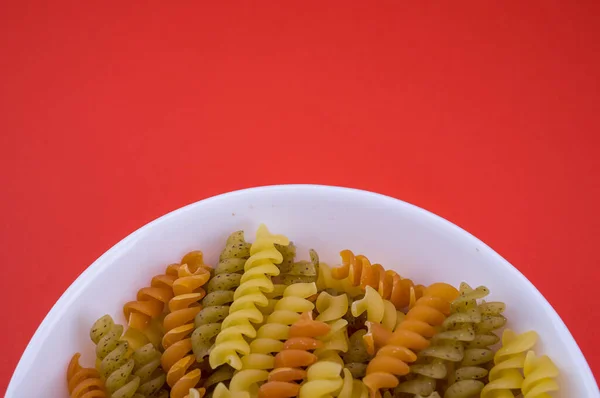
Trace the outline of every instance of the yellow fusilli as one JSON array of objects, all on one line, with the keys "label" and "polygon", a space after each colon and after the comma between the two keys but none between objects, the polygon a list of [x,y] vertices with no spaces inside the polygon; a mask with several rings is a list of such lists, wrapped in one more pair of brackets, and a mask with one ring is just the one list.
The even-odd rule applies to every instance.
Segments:
[{"label": "yellow fusilli", "polygon": [[263,314],[256,306],[264,307],[269,304],[265,293],[272,292],[274,287],[270,277],[278,275],[280,271],[275,264],[281,263],[283,258],[281,253],[275,248],[274,244],[286,245],[290,242],[284,235],[272,235],[265,226],[261,225],[257,232],[255,241],[251,247],[251,257],[246,261],[243,274],[240,283],[234,294],[234,300],[229,310],[229,314],[223,321],[220,332],[217,337],[213,348],[209,355],[210,366],[214,368],[227,363],[235,369],[241,369],[243,365],[239,355],[248,355],[251,347],[244,337],[255,339],[257,331],[253,325],[263,322]]},{"label": "yellow fusilli", "polygon": [[299,398],[327,398],[334,397],[337,392],[343,387],[343,381],[341,375],[342,365],[336,362],[325,360],[316,363],[310,366],[307,371],[307,381],[300,387]]},{"label": "yellow fusilli", "polygon": [[558,369],[551,359],[547,356],[536,357],[534,351],[529,351],[526,356],[524,364],[524,378],[521,389],[524,398],[550,398],[549,392],[558,391],[559,387],[555,379],[557,378],[559,373]]},{"label": "yellow fusilli", "polygon": [[533,331],[526,332],[519,335],[507,328],[502,335],[502,347],[497,352],[494,357],[494,366],[489,373],[489,384],[485,385],[481,392],[481,398],[502,398],[512,396],[511,390],[520,389],[523,383],[523,377],[521,373],[525,365],[526,352],[534,346],[537,340],[537,333]]},{"label": "yellow fusilli", "polygon": [[366,312],[367,316],[367,321],[372,322],[380,323],[391,331],[393,331],[397,322],[397,310],[393,303],[382,298],[382,297],[375,289],[370,286],[365,286],[365,294],[363,298],[353,302],[351,308],[351,312],[354,317],[357,317]]},{"label": "yellow fusilli", "polygon": [[284,342],[289,336],[290,325],[299,320],[302,313],[313,311],[314,304],[306,299],[317,293],[317,289],[315,283],[296,283],[286,288],[281,299],[276,304],[273,313],[267,318],[267,322],[258,329],[256,337],[250,344],[250,354],[242,357],[242,369],[233,376],[229,389],[233,393],[244,391],[258,391],[257,383],[266,381],[269,373],[263,372],[257,372],[257,370],[269,370],[275,367],[275,358],[272,354],[283,350]]},{"label": "yellow fusilli", "polygon": [[333,296],[326,292],[321,292],[317,298],[316,303],[316,309],[319,314],[316,318],[317,321],[324,322],[330,326],[331,330],[324,336],[319,339],[324,342],[323,347],[315,350],[315,354],[320,360],[327,359],[335,361],[343,364],[343,360],[339,356],[340,352],[344,353],[348,351],[347,321],[342,317],[348,312],[348,298],[346,294],[342,294],[337,296]]}]

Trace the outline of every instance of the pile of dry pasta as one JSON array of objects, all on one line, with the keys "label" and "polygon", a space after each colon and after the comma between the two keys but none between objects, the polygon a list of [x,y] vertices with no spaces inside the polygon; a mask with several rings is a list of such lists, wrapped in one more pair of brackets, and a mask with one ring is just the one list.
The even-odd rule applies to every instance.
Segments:
[{"label": "pile of dry pasta", "polygon": [[472,288],[464,282],[459,289],[443,282],[423,287],[348,250],[341,251],[342,265],[332,268],[319,261],[317,254],[310,250],[310,261],[295,261],[296,249],[285,236],[272,234],[261,224],[253,244],[246,242],[242,231],[231,233],[215,267],[205,265],[201,251],[189,252],[179,263],[167,266],[164,274],[153,277],[149,286],[138,291],[136,299],[123,306],[127,326],[117,324],[107,314],[92,325],[90,336],[96,347],[96,363],[94,368],[83,368],[79,363],[80,354],[74,355],[67,369],[68,390],[72,398],[211,397],[215,398],[292,397],[310,398],[331,397],[353,398],[374,397],[503,398],[521,394],[525,398],[544,398],[557,389],[558,369],[547,356],[539,356],[533,351],[538,335],[533,331],[517,334],[505,328],[500,339],[495,332],[505,327],[504,303],[483,301],[490,291],[485,287]]}]

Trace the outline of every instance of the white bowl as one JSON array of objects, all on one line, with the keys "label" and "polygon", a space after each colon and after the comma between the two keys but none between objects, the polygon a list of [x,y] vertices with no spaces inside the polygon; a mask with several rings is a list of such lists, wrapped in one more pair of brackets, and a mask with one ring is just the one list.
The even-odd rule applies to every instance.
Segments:
[{"label": "white bowl", "polygon": [[11,380],[5,397],[12,398],[34,397],[50,391],[54,397],[67,397],[65,372],[67,364],[74,352],[81,351],[83,364],[93,365],[94,350],[89,338],[89,328],[96,319],[107,312],[123,323],[122,304],[135,298],[137,290],[148,283],[153,275],[162,273],[166,264],[178,261],[188,250],[197,249],[204,251],[209,264],[214,264],[228,234],[239,229],[245,230],[247,239],[253,242],[255,229],[263,221],[272,232],[285,234],[298,245],[298,254],[307,258],[307,248],[315,248],[326,263],[337,264],[339,250],[346,248],[368,255],[370,259],[422,283],[444,281],[457,285],[462,281],[475,285],[487,285],[491,290],[493,299],[507,302],[509,327],[519,332],[534,328],[541,336],[537,351],[551,356],[561,369],[559,397],[600,397],[599,391],[588,364],[562,320],[535,287],[518,271],[489,247],[465,231],[432,213],[393,198],[358,190],[322,186],[291,185],[258,188],[234,192],[204,200],[168,214],[148,224],[121,241],[97,260],[75,281],[54,306],[36,332],[24,353]]}]

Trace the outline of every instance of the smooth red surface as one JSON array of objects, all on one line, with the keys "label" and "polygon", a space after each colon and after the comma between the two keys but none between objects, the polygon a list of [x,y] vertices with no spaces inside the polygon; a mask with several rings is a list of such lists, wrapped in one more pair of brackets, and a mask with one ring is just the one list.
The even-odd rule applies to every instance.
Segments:
[{"label": "smooth red surface", "polygon": [[0,287],[5,302],[1,332],[0,391],[4,390],[21,354],[40,321],[65,289],[92,261],[130,232],[168,211],[215,194],[246,187],[282,183],[314,183],[352,186],[391,195],[424,207],[460,225],[496,249],[533,281],[559,312],[575,336],[597,377],[600,373],[599,308],[599,171],[600,38],[598,24],[600,2],[528,1],[489,2],[484,1],[432,3],[392,1],[294,2],[188,2],[88,2],[28,4],[20,1],[0,5],[0,176],[3,215],[0,225],[2,272]]}]

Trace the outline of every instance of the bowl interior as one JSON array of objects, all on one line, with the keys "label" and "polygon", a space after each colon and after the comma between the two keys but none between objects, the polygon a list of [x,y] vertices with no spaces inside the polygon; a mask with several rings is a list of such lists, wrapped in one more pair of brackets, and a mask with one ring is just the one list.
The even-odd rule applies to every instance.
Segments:
[{"label": "bowl interior", "polygon": [[534,328],[541,335],[536,350],[550,355],[561,368],[561,390],[557,397],[600,397],[594,378],[581,352],[562,321],[547,302],[525,277],[487,246],[458,227],[426,211],[392,198],[357,190],[318,186],[275,186],[234,192],[199,202],[169,214],[147,225],[126,238],[106,253],[84,272],[55,305],[34,336],[23,356],[11,381],[6,397],[33,397],[42,390],[52,391],[54,396],[67,396],[65,373],[66,366],[74,352],[82,352],[82,364],[91,366],[94,362],[94,348],[89,339],[89,328],[96,319],[108,312],[118,321],[124,322],[121,309],[124,303],[134,299],[138,289],[147,285],[153,275],[162,273],[166,264],[179,261],[186,252],[195,249],[203,250],[209,264],[214,264],[228,234],[243,228],[249,241],[253,241],[256,228],[263,221],[272,232],[285,234],[297,244],[299,257],[308,258],[307,249],[315,248],[322,260],[332,265],[337,263],[339,250],[346,248],[367,255],[370,259],[421,283],[444,281],[457,285],[463,280],[472,285],[487,285],[491,290],[491,299],[507,302],[508,327],[519,332]]}]

